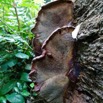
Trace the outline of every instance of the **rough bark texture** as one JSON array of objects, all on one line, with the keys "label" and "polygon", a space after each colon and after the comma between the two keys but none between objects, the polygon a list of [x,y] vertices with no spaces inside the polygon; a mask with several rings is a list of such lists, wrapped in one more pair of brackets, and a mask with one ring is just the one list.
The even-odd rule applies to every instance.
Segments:
[{"label": "rough bark texture", "polygon": [[[103,0],[77,0],[75,4],[75,11],[74,9],[75,16],[78,22],[79,23],[83,22],[82,23],[81,31],[79,32],[83,33],[79,36],[78,47],[78,60],[82,66],[82,76],[78,85],[78,90],[84,95],[83,97],[86,101],[86,103],[103,103]],[[80,102],[76,102],[74,103],[78,103]]]}]

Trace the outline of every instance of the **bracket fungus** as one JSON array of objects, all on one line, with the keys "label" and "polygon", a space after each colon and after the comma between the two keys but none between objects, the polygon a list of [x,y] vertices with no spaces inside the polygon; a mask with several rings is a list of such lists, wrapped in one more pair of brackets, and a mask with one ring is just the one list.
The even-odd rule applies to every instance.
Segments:
[{"label": "bracket fungus", "polygon": [[40,11],[39,11],[37,19],[36,17],[36,22],[35,26],[32,30],[32,31],[35,35],[35,37],[33,41],[34,49],[36,55],[40,55],[41,53],[41,46],[42,44],[45,40],[53,31],[59,27],[61,27],[65,25],[69,25],[67,24],[71,21],[73,21],[73,5],[72,1],[54,1],[50,3],[47,3],[49,4],[43,6]]},{"label": "bracket fungus", "polygon": [[75,50],[77,49],[74,49],[77,37],[77,35],[79,31],[80,25],[75,28],[72,23],[73,19],[73,2],[68,0],[67,1],[57,0],[59,1],[54,1],[42,7],[38,14],[38,16],[36,20],[36,24],[34,28],[33,27],[32,32],[36,35],[33,41],[34,50],[36,54],[36,56],[32,61],[32,66],[30,74],[29,74],[31,79],[33,80],[35,84],[35,88],[34,89],[35,91],[39,91],[39,95],[41,96],[49,102],[52,103],[66,103],[64,98],[68,96],[63,96],[67,93],[65,93],[66,89],[68,92],[68,85],[69,81],[75,83],[78,78],[79,74],[79,70],[77,68],[76,62],[74,57],[75,55]]}]

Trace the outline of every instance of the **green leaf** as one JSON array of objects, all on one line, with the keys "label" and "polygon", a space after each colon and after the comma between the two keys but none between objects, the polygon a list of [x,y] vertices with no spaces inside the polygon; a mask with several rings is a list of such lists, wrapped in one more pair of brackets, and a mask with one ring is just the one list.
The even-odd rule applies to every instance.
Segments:
[{"label": "green leaf", "polygon": [[32,88],[34,88],[35,84],[34,86],[34,83],[31,83],[30,86]]},{"label": "green leaf", "polygon": [[31,64],[26,64],[25,69],[27,70],[31,70]]},{"label": "green leaf", "polygon": [[23,90],[21,93],[21,95],[25,96],[26,97],[30,95],[30,94],[27,90]]},{"label": "green leaf", "polygon": [[17,61],[13,59],[11,60],[10,60],[7,62],[1,65],[2,71],[6,71],[9,67],[12,67],[16,65],[17,63]]},{"label": "green leaf", "polygon": [[29,77],[29,74],[25,72],[23,74],[22,72],[21,79],[19,79],[23,81],[30,82],[31,81]]},{"label": "green leaf", "polygon": [[26,83],[23,84],[23,89],[27,89],[27,87],[28,87]]},{"label": "green leaf", "polygon": [[38,95],[35,91],[33,94],[33,96],[37,96]]},{"label": "green leaf", "polygon": [[17,86],[20,91],[22,91],[23,90],[22,83],[18,82],[17,81]]},{"label": "green leaf", "polygon": [[5,37],[5,40],[8,40],[10,42],[15,42],[15,40],[14,39],[9,37]]},{"label": "green leaf", "polygon": [[16,60],[11,60],[7,62],[8,66],[11,67],[15,66],[17,62]]},{"label": "green leaf", "polygon": [[9,81],[9,82],[3,85],[0,89],[0,94],[3,95],[4,95],[10,91],[15,87],[16,83],[16,81],[12,80]]},{"label": "green leaf", "polygon": [[1,65],[1,70],[4,71],[5,71],[9,68],[7,63]]},{"label": "green leaf", "polygon": [[23,53],[18,53],[14,55],[18,58],[25,59],[29,59],[29,56]]},{"label": "green leaf", "polygon": [[0,103],[6,103],[6,98],[4,97],[0,97]]},{"label": "green leaf", "polygon": [[25,101],[23,96],[17,93],[11,93],[13,94],[8,95],[10,94],[6,95],[7,100],[11,103],[25,103]]},{"label": "green leaf", "polygon": [[16,87],[14,87],[14,91],[18,93],[20,93],[20,90]]}]

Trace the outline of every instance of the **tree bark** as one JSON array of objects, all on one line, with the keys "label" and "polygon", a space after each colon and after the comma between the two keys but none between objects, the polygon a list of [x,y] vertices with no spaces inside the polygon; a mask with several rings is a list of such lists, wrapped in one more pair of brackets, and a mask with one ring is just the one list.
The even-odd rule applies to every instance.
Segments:
[{"label": "tree bark", "polygon": [[75,4],[75,8],[74,12],[75,14],[75,18],[76,18],[78,23],[81,23],[82,21],[82,25],[80,33],[82,35],[79,35],[78,39],[78,54],[77,61],[82,65],[81,72],[81,76],[80,80],[78,84],[78,90],[82,95],[83,93],[83,98],[85,99],[86,103],[102,103],[103,101],[103,1],[101,0],[77,0]]}]

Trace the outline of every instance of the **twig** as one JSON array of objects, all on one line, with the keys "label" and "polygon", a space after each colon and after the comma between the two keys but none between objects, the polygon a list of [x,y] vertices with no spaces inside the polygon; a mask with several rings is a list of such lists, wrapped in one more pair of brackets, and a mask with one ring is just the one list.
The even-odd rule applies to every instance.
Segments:
[{"label": "twig", "polygon": [[[3,12],[2,19],[4,22],[4,3],[3,6]],[[5,31],[6,31],[5,25],[4,27]]]},{"label": "twig", "polygon": [[15,2],[14,1],[13,6],[15,10],[17,20],[18,24],[18,31],[20,31],[20,23],[18,13]]}]

